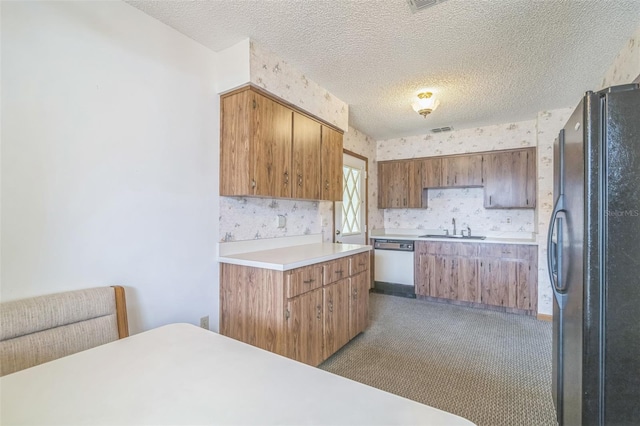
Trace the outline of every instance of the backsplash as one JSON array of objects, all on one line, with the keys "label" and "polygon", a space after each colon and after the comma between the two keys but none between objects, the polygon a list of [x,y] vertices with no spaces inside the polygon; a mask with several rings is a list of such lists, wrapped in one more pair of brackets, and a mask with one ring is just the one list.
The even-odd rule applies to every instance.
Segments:
[{"label": "backsplash", "polygon": [[517,209],[505,210],[484,208],[484,188],[449,188],[445,189],[428,189],[428,209],[385,209],[384,214],[384,222],[385,228],[403,228],[452,230],[452,219],[456,219],[457,232],[470,226],[473,234],[482,234],[487,231],[496,232],[519,232],[526,233],[529,238],[535,227],[533,210]]},{"label": "backsplash", "polygon": [[[244,197],[220,197],[220,241],[225,242],[302,235],[318,234],[323,233],[322,218],[320,214],[321,209],[320,204],[333,204],[329,202],[306,201]],[[286,217],[286,225],[283,229],[277,227],[278,214]],[[331,237],[330,231],[327,236]]]},{"label": "backsplash", "polygon": [[250,74],[251,82],[273,94],[326,121],[345,131],[348,129],[348,104],[337,98],[298,70],[272,52],[251,40],[250,45]]}]

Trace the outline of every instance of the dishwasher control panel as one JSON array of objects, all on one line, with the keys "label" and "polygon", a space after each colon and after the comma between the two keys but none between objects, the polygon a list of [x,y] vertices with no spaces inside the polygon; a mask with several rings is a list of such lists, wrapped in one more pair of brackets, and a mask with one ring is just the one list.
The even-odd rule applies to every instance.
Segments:
[{"label": "dishwasher control panel", "polygon": [[381,250],[409,251],[414,252],[414,241],[400,240],[376,239],[374,242],[374,249]]}]

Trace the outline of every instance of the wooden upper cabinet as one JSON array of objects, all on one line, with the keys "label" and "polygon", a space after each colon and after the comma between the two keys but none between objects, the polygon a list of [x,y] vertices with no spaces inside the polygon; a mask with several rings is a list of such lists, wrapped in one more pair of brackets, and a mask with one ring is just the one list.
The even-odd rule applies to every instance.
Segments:
[{"label": "wooden upper cabinet", "polygon": [[442,160],[439,158],[427,158],[425,159],[415,161],[420,161],[421,165],[422,188],[440,187],[442,179]]},{"label": "wooden upper cabinet", "polygon": [[482,186],[482,155],[461,155],[459,156],[443,157],[441,166],[442,168],[442,176],[441,187],[461,187]]},{"label": "wooden upper cabinet", "polygon": [[293,178],[291,194],[291,198],[304,199],[312,199],[316,200],[320,199],[320,157],[321,135],[321,124],[299,113],[293,112],[293,119],[292,168],[293,174]]},{"label": "wooden upper cabinet", "polygon": [[[245,87],[221,96],[220,184],[220,195],[225,196],[251,196],[318,200],[323,199],[339,201],[342,195],[342,133],[295,109],[265,92],[253,87]],[[321,179],[328,181],[328,190],[322,191]],[[322,171],[321,162],[326,162],[326,170]],[[323,130],[326,136],[324,146],[322,140]]]},{"label": "wooden upper cabinet", "polygon": [[378,208],[417,208],[422,207],[422,161],[412,160],[400,160],[402,161],[378,162],[378,180],[379,184],[378,193]]},{"label": "wooden upper cabinet", "polygon": [[484,206],[489,209],[494,208],[535,208],[536,196],[536,164],[535,147],[513,151],[490,153],[483,155],[483,176],[485,188]]},{"label": "wooden upper cabinet", "polygon": [[291,141],[292,111],[278,103],[252,91],[247,90],[222,98],[221,149],[221,170],[220,189],[221,195],[242,195],[290,197],[290,188],[288,184],[291,160]]},{"label": "wooden upper cabinet", "polygon": [[343,135],[335,130],[323,125],[322,128],[321,153],[320,157],[321,169],[321,199],[331,201],[342,201],[343,197]]},{"label": "wooden upper cabinet", "polygon": [[291,141],[292,111],[278,103],[256,93],[252,93],[255,99],[253,131],[253,135],[250,150],[252,157],[251,161],[255,183],[254,194],[260,196],[290,197],[290,187]]}]

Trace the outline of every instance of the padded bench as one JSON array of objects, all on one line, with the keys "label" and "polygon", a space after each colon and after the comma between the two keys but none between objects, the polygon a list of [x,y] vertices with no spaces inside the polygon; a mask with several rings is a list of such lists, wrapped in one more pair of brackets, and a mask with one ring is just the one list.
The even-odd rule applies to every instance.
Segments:
[{"label": "padded bench", "polygon": [[102,287],[72,291],[0,303],[0,377],[8,374],[129,336],[124,288],[120,286],[113,287]]}]

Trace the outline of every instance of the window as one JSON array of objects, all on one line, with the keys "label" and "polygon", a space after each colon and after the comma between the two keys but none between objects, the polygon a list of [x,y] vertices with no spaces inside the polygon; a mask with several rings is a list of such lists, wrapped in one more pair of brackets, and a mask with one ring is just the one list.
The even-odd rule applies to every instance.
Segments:
[{"label": "window", "polygon": [[361,200],[362,196],[361,191],[362,170],[345,165],[343,168],[343,197],[342,208],[343,224],[342,235],[350,235],[362,233],[361,212]]}]

